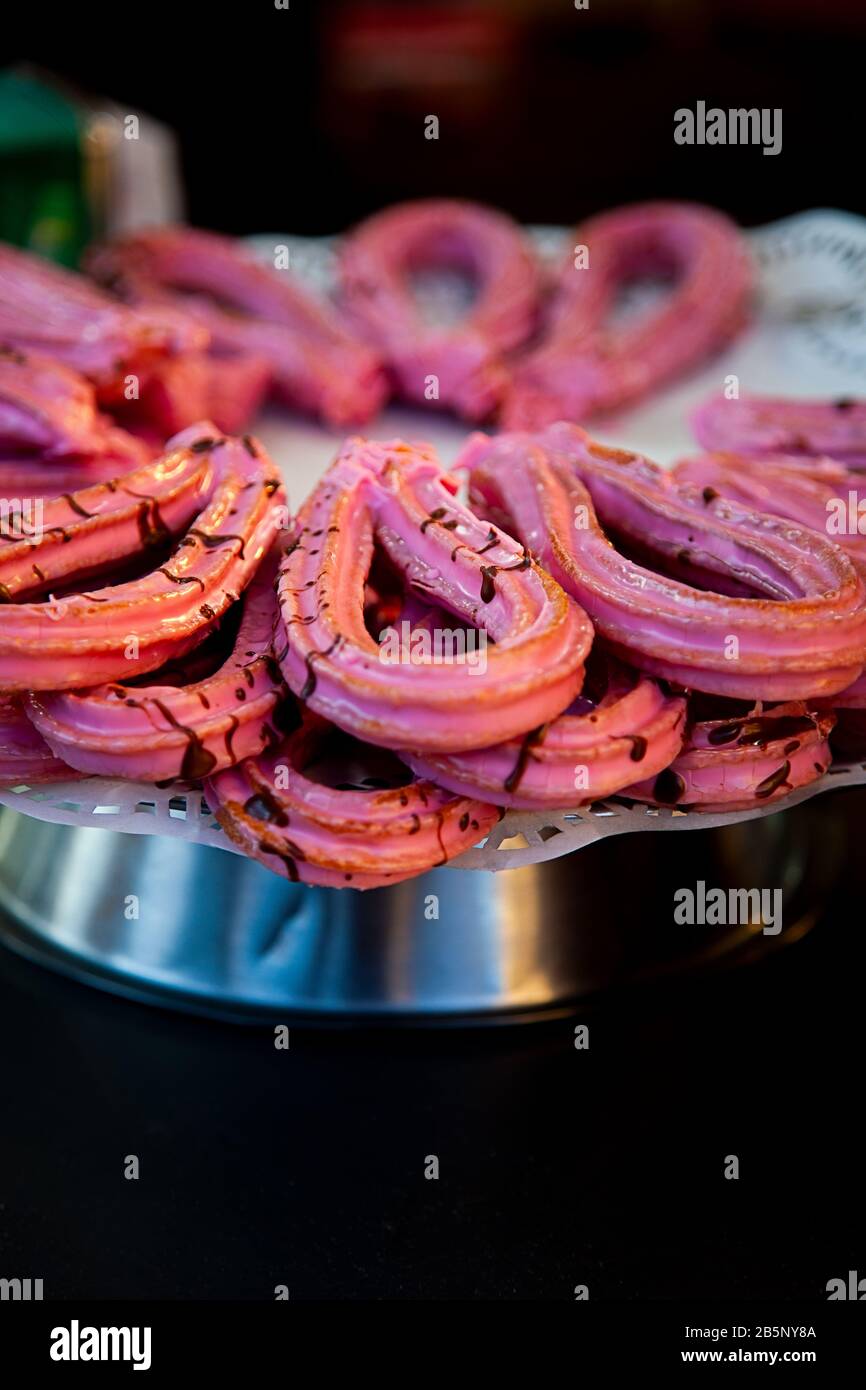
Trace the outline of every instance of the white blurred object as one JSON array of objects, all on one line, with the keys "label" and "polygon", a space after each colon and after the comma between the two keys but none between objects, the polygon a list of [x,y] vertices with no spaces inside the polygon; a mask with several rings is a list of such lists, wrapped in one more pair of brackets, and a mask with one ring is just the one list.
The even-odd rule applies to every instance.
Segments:
[{"label": "white blurred object", "polygon": [[88,190],[100,239],[119,236],[144,226],[184,221],[186,212],[176,139],[170,129],[149,116],[101,101],[98,108],[92,110],[85,137]]}]

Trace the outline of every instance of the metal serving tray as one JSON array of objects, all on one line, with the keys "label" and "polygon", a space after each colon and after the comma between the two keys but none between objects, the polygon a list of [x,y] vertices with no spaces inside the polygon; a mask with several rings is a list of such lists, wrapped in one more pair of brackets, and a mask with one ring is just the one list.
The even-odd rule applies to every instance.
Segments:
[{"label": "metal serving tray", "polygon": [[[847,823],[836,798],[807,803],[763,820],[684,835],[646,835],[606,840],[560,859],[498,873],[434,870],[406,883],[364,893],[318,889],[287,883],[246,858],[182,839],[133,835],[40,821],[0,807],[0,940],[29,957],[93,984],[143,1000],[235,1019],[351,1020],[438,1022],[501,1021],[562,1012],[598,990],[767,952],[796,940],[813,923],[844,851]],[[717,887],[783,887],[786,925],[778,936],[764,935],[759,925],[721,928],[677,926],[673,920],[673,892],[700,879]]]}]

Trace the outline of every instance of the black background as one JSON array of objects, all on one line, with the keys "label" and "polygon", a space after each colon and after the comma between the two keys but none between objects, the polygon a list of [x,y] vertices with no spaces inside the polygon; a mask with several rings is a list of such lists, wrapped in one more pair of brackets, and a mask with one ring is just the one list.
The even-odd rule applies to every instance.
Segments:
[{"label": "black background", "polygon": [[[9,16],[0,40],[2,61],[29,58],[83,88],[165,120],[179,135],[193,222],[233,232],[279,231],[314,234],[337,231],[374,208],[408,196],[461,195],[494,202],[526,221],[567,223],[611,205],[651,197],[685,197],[711,202],[751,225],[816,205],[866,212],[861,156],[866,7],[845,0],[600,0],[577,12],[569,0],[497,0],[425,5],[292,0],[289,11],[276,11],[272,0],[184,6],[152,0],[146,5],[40,5],[37,19],[19,8]],[[709,106],[783,108],[783,148],[771,158],[754,147],[684,147],[673,144],[673,112],[701,99]],[[424,116],[440,115],[440,140],[423,139]]]}]

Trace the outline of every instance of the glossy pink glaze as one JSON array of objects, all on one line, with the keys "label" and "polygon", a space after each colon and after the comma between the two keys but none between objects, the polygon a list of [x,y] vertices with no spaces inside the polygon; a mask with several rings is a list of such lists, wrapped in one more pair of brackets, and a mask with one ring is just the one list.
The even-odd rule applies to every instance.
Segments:
[{"label": "glossy pink glaze", "polygon": [[[350,439],[298,514],[294,539],[281,565],[278,591],[281,613],[274,645],[289,687],[321,715],[360,738],[391,748],[447,752],[487,746],[522,734],[562,712],[579,691],[593,630],[587,616],[509,535],[482,522],[453,495],[456,488],[426,446]],[[365,586],[376,542],[384,549],[409,590],[490,637],[485,668],[432,659],[394,664],[366,629],[364,621]]]},{"label": "glossy pink glaze", "polygon": [[585,711],[566,713],[524,737],[487,749],[459,754],[403,755],[414,771],[457,793],[487,797],[506,808],[536,809],[567,808],[610,795],[631,783],[639,769],[652,777],[673,761],[681,746],[686,706],[684,698],[665,696],[654,680],[639,676],[615,666],[607,689],[597,705],[587,704]]},{"label": "glossy pink glaze", "polygon": [[321,416],[328,423],[337,427],[364,423],[382,407],[388,390],[377,353],[350,331],[333,307],[305,292],[292,272],[261,265],[239,242],[211,233],[183,227],[163,227],[143,231],[91,253],[88,264],[92,273],[131,303],[148,307],[155,314],[166,304],[193,321],[208,335],[214,360],[254,356],[268,361],[273,389],[289,404]]},{"label": "glossy pink glaze", "polygon": [[0,693],[0,785],[11,786],[43,783],[76,778],[79,774],[57,757],[27,717],[17,696]]},{"label": "glossy pink glaze", "polygon": [[0,244],[0,343],[26,353],[41,353],[83,374],[109,395],[122,395],[125,375],[139,372],[158,357],[199,348],[206,339],[201,329],[187,320],[169,312],[132,309],[111,298],[80,275],[5,244]]},{"label": "glossy pink glaze", "polygon": [[153,683],[135,685],[114,683],[83,691],[31,694],[25,697],[25,709],[36,728],[57,755],[84,773],[149,781],[195,780],[240,761],[279,740],[281,705],[288,694],[271,653],[275,605],[273,585],[277,566],[266,559],[243,598],[244,610],[234,644],[226,659],[214,673],[182,685],[160,683],[158,671]]},{"label": "glossy pink glaze", "polygon": [[[849,470],[839,462],[824,458],[806,460],[783,456],[771,456],[759,460],[728,453],[712,453],[680,461],[672,472],[676,480],[697,485],[760,511],[788,519],[819,532],[844,549],[862,569],[866,568],[866,480],[862,474]],[[861,531],[859,509],[861,501],[864,506]]]},{"label": "glossy pink glaze", "polygon": [[[401,396],[416,403],[452,409],[473,421],[489,416],[507,390],[509,374],[504,357],[526,340],[534,329],[539,312],[540,274],[534,253],[521,229],[503,214],[474,203],[438,199],[401,204],[374,215],[349,234],[341,248],[340,267],[343,301],[355,324],[381,350]],[[475,284],[476,296],[465,317],[453,326],[437,328],[424,321],[412,292],[411,276],[418,271],[444,268],[459,271]],[[431,396],[431,378],[435,378],[436,396]]]},{"label": "glossy pink glaze", "polygon": [[13,349],[0,349],[0,468],[7,469],[37,467],[85,471],[90,466],[112,468],[115,476],[147,462],[151,456],[147,447],[98,411],[93,386],[82,375],[56,361]]},{"label": "glossy pink glaze", "polygon": [[819,779],[829,767],[831,755],[828,739],[835,722],[833,714],[815,711],[796,701],[737,718],[702,721],[690,726],[682,752],[658,778],[645,780],[625,790],[622,794],[635,799],[695,810],[743,810],[770,804]]},{"label": "glossy pink glaze", "polygon": [[[151,671],[194,646],[247,586],[286,520],[282,483],[274,466],[254,439],[224,439],[206,422],[174,438],[162,458],[111,483],[98,484],[45,505],[43,533],[37,538],[0,538],[0,686],[7,690],[67,690]],[[163,548],[173,538],[177,543],[169,560],[138,579],[51,599],[51,593]],[[50,601],[26,602],[30,593],[48,594]]]},{"label": "glossy pink glaze", "polygon": [[825,456],[842,461],[852,468],[866,468],[866,400],[843,398],[833,401],[808,400],[747,395],[732,399],[719,395],[706,402],[692,414],[691,421],[695,436],[704,449],[763,457],[788,454],[795,456]]},{"label": "glossy pink glaze", "polygon": [[[627,662],[685,687],[738,698],[777,700],[826,696],[851,684],[866,664],[866,593],[857,567],[838,547],[817,533],[702,491],[695,483],[680,484],[641,456],[599,445],[575,425],[559,424],[539,433],[473,437],[459,461],[470,469],[471,495],[475,509],[514,527],[527,547],[589,612],[606,645]],[[628,559],[613,546],[602,527],[610,529],[655,564],[697,577],[700,589]]]},{"label": "glossy pink glaze", "polygon": [[208,803],[230,838],[252,857],[290,880],[322,886],[363,889],[395,883],[445,863],[483,838],[502,815],[500,809],[474,799],[454,795],[424,780],[388,790],[364,791],[336,789],[310,779],[303,772],[310,758],[328,738],[329,725],[307,710],[300,727],[277,748],[216,775],[204,784]]},{"label": "glossy pink glaze", "polygon": [[[574,247],[560,273],[542,340],[519,364],[504,409],[503,422],[508,429],[533,429],[563,419],[579,422],[593,415],[630,405],[663,383],[690,370],[701,359],[725,345],[745,323],[752,284],[752,273],[744,240],[733,222],[714,210],[690,203],[646,203],[615,209],[591,219],[573,232]],[[662,273],[674,279],[660,307],[619,323],[611,322],[611,313],[624,284],[635,277]],[[576,248],[587,248],[588,265],[577,262]]]}]

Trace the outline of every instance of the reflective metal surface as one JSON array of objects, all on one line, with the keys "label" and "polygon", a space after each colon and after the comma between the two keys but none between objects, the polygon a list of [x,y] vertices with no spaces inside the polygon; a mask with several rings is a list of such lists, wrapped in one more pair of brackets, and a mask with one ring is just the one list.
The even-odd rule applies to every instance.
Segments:
[{"label": "reflective metal surface", "polygon": [[[0,940],[33,958],[101,986],[164,1004],[242,1018],[259,1016],[442,1021],[528,1016],[558,1008],[601,988],[785,944],[807,927],[842,843],[831,814],[818,815],[806,805],[779,816],[717,831],[624,837],[542,865],[498,873],[435,870],[407,883],[365,893],[312,889],[283,881],[249,860],[185,841],[43,823],[4,808],[0,814]],[[778,939],[762,935],[760,927],[688,928],[673,925],[672,891],[700,877],[717,886],[785,886],[785,930]]]}]

